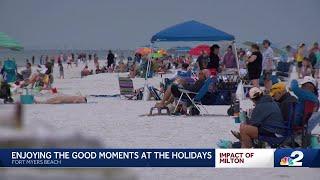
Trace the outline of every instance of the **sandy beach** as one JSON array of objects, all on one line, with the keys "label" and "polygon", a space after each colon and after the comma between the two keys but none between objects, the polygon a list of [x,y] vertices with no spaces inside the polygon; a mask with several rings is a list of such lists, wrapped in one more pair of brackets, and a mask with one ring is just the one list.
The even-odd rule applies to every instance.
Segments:
[{"label": "sandy beach", "polygon": [[[238,129],[238,126],[231,117],[226,116],[227,106],[208,106],[207,108],[211,116],[157,116],[151,117],[143,115],[148,113],[151,106],[155,104],[155,101],[138,101],[122,100],[118,97],[112,98],[99,98],[89,97],[89,95],[108,94],[108,95],[119,94],[118,77],[127,75],[125,74],[111,73],[92,75],[84,78],[80,78],[80,71],[83,65],[78,66],[80,67],[69,69],[65,68],[65,79],[57,79],[58,73],[57,68],[54,69],[55,82],[54,85],[58,90],[59,93],[68,94],[74,94],[79,93],[88,96],[88,104],[52,105],[39,104],[27,105],[25,107],[24,122],[26,127],[30,127],[41,124],[54,129],[65,130],[65,131],[74,130],[79,132],[86,136],[95,138],[101,141],[105,147],[120,148],[217,148],[216,142],[220,139],[236,140],[229,131],[232,129]],[[263,169],[223,169],[201,168],[133,168],[129,170],[136,174],[138,179],[250,179],[299,179],[306,178],[312,180],[318,179],[319,170],[315,169],[299,168],[299,172],[296,168]],[[144,86],[144,79],[140,78],[134,78],[134,84],[135,88]],[[12,111],[12,105],[1,106],[0,113]],[[161,79],[160,77],[155,77],[149,80],[149,83],[157,86]],[[45,99],[49,97],[48,95],[35,97],[38,99]]]}]

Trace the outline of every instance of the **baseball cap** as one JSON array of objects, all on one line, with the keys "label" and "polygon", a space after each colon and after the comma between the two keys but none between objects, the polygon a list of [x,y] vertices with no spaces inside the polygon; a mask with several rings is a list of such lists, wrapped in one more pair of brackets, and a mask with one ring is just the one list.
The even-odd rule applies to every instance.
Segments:
[{"label": "baseball cap", "polygon": [[286,84],[284,82],[281,82],[274,84],[270,90],[270,96],[274,96],[276,94],[274,93],[281,92],[285,92],[286,90]]},{"label": "baseball cap", "polygon": [[305,76],[302,82],[301,81],[301,85],[308,83],[309,83],[313,84],[316,89],[317,85],[317,82],[313,77],[309,76]]},{"label": "baseball cap", "polygon": [[256,87],[252,87],[249,91],[249,97],[252,99],[256,98],[258,95],[263,93],[262,90]]}]

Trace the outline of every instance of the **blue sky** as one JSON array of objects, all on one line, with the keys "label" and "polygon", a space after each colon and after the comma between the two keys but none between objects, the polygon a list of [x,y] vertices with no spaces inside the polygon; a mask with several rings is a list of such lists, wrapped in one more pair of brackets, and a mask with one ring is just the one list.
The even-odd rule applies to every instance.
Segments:
[{"label": "blue sky", "polygon": [[234,35],[238,41],[250,40],[255,41],[267,38],[274,42],[295,44],[303,41],[309,43],[320,40],[320,0],[314,0],[194,0],[190,1],[166,0],[0,0],[0,31],[5,32],[19,41],[28,49],[45,49],[66,48],[89,49],[111,48],[132,49],[148,43],[153,34],[169,26],[193,19],[210,25]]}]

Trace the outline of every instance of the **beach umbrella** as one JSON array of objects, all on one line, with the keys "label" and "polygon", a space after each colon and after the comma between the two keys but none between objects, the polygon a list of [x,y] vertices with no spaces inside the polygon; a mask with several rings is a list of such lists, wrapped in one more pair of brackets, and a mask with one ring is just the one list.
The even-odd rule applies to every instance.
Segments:
[{"label": "beach umbrella", "polygon": [[23,48],[19,43],[4,33],[2,32],[0,32],[0,49],[9,49],[13,50],[18,51],[22,50]]},{"label": "beach umbrella", "polygon": [[160,49],[156,52],[162,55],[167,55],[168,54],[166,50],[164,49]]},{"label": "beach umbrella", "polygon": [[152,51],[152,49],[147,47],[141,47],[143,48],[138,48],[136,51],[136,53],[138,53],[142,55],[142,56],[150,54]]},{"label": "beach umbrella", "polygon": [[157,52],[156,53],[152,53],[151,56],[153,59],[158,58],[160,58],[164,56],[164,55],[161,54]]},{"label": "beach umbrella", "polygon": [[189,51],[189,54],[192,56],[197,56],[201,55],[201,54],[204,50],[208,55],[210,52],[210,46],[205,44],[200,44],[202,45],[199,45],[193,48]]}]

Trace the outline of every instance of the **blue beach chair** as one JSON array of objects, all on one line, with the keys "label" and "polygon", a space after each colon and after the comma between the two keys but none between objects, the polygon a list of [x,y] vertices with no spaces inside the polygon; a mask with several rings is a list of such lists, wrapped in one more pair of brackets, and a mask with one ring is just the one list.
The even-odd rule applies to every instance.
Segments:
[{"label": "blue beach chair", "polygon": [[292,105],[289,109],[289,119],[285,121],[285,126],[279,126],[269,125],[269,127],[274,128],[280,129],[284,130],[284,133],[280,134],[276,134],[276,137],[264,136],[260,135],[258,138],[259,141],[266,142],[272,147],[270,148],[276,148],[281,147],[285,145],[293,147],[295,147],[295,143],[294,138],[295,136],[294,131],[293,124],[295,117],[295,108],[296,104],[292,104]]}]

